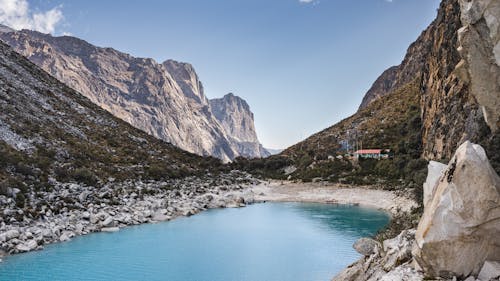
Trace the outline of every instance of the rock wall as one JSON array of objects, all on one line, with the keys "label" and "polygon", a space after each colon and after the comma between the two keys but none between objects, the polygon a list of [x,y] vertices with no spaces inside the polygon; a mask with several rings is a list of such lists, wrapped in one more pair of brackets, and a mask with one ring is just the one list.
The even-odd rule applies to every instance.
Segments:
[{"label": "rock wall", "polygon": [[490,129],[495,132],[500,125],[500,12],[500,2],[492,0],[474,0],[472,1],[460,0],[461,20],[462,26],[458,31],[458,39],[459,43],[458,50],[462,59],[456,67],[461,74],[461,78],[470,84],[470,90],[481,107],[484,118]]},{"label": "rock wall", "polygon": [[[478,55],[483,51],[462,46],[466,38],[460,35],[464,31],[463,24],[464,5],[460,4],[458,0],[444,0],[441,5],[438,16],[425,33],[431,45],[430,44],[422,78],[422,95],[421,99],[423,126],[423,156],[428,159],[450,159],[457,147],[466,140],[483,143],[491,136],[491,131],[486,124],[484,117],[484,107],[475,92],[476,84],[469,76],[472,65],[483,65],[488,70],[488,56]],[[484,75],[482,87],[486,87],[491,90],[491,95],[499,97],[500,93],[498,87],[498,74]],[[475,43],[482,46],[490,46],[492,41],[485,37]],[[491,103],[491,106],[499,110],[498,104]]]}]

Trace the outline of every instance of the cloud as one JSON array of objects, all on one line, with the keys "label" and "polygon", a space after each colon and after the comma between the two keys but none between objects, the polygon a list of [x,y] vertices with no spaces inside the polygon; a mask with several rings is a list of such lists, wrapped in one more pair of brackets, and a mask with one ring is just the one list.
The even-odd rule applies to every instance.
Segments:
[{"label": "cloud", "polygon": [[35,12],[31,11],[27,0],[0,0],[0,24],[3,24],[17,30],[24,29],[29,29],[38,31],[44,33],[54,33],[56,26],[64,19],[61,9],[61,5],[44,12]]},{"label": "cloud", "polygon": [[304,3],[311,3],[315,0],[299,0],[299,2]]}]

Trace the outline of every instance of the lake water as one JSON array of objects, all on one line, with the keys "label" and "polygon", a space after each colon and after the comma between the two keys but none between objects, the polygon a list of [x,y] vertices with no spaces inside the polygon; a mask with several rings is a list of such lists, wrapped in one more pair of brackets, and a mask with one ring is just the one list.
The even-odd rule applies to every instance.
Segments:
[{"label": "lake water", "polygon": [[181,218],[168,222],[128,227],[116,233],[98,233],[75,238],[68,242],[49,245],[43,250],[7,257],[0,265],[0,280],[133,280],[206,281],[300,281],[330,280],[340,270],[360,257],[352,248],[352,244],[360,237],[371,235],[388,223],[389,217],[381,211],[352,206],[297,203],[264,203],[237,209],[219,209],[206,211],[191,217]]}]

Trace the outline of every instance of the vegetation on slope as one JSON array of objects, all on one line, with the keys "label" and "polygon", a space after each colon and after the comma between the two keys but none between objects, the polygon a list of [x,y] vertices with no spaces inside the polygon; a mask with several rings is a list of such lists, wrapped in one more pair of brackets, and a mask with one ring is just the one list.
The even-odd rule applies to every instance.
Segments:
[{"label": "vegetation on slope", "polygon": [[[88,185],[99,186],[109,181],[122,181],[130,179],[156,180],[176,178],[224,169],[219,160],[209,157],[204,158],[181,150],[169,144],[148,135],[103,110],[78,93],[64,85],[0,42],[0,194],[15,195],[20,205],[24,202],[24,195],[30,190],[42,191],[53,188],[55,181],[64,182],[78,182]],[[18,148],[17,144],[25,144]]]},{"label": "vegetation on slope", "polygon": [[[317,179],[349,184],[377,184],[391,189],[401,185],[414,187],[418,190],[417,195],[421,197],[421,187],[426,175],[426,161],[420,158],[422,150],[421,139],[420,98],[419,79],[414,80],[393,92],[374,101],[353,115],[330,127],[287,149],[282,154],[263,159],[257,159],[251,160],[237,159],[234,165],[238,168],[245,169],[264,176],[276,178],[309,181]],[[356,142],[364,148],[377,148],[390,149],[393,156],[389,159],[378,160],[370,159],[362,159],[354,161],[344,156],[355,148],[351,146]],[[285,175],[285,168],[293,166],[297,169],[289,175]]]}]

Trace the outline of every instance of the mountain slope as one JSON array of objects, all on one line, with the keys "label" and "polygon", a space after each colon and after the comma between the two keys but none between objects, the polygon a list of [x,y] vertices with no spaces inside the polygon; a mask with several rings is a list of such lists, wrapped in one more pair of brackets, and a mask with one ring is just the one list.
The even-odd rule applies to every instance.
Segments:
[{"label": "mountain slope", "polygon": [[[495,1],[481,1],[443,0],[436,18],[409,48],[401,64],[390,68],[379,77],[365,96],[357,113],[285,150],[281,155],[292,160],[297,169],[291,176],[298,178],[328,177],[336,180],[354,172],[364,178],[368,172],[383,177],[394,172],[394,178],[408,176],[415,182],[421,181],[422,177],[415,178],[412,172],[425,167],[418,159],[449,159],[460,144],[467,140],[481,144],[485,147],[495,169],[500,170],[500,137],[498,132],[500,105],[500,85],[499,56],[495,56],[498,46],[499,30],[493,23],[500,18],[500,5]],[[356,167],[334,158],[338,154],[344,154],[355,143],[362,144],[364,148],[390,148],[395,154],[395,161],[383,161],[376,166]]]},{"label": "mountain slope", "polygon": [[[159,64],[151,59],[136,58],[109,48],[99,48],[77,38],[67,36],[57,37],[26,30],[0,33],[0,38],[20,53],[64,83],[80,92],[93,102],[134,126],[154,136],[169,142],[185,150],[201,155],[211,155],[227,161],[241,155],[247,155],[248,151],[239,151],[240,145],[233,142],[233,137],[226,132],[223,127],[213,115],[208,101],[203,92],[203,87],[192,65],[169,60]],[[258,151],[252,151],[252,154],[260,155]]]},{"label": "mountain slope", "polygon": [[50,189],[55,181],[65,182],[72,181],[81,182],[91,185],[101,185],[108,181],[134,179],[166,179],[202,173],[210,167],[216,168],[221,166],[216,158],[205,158],[180,150],[172,145],[157,139],[131,126],[102,109],[80,94],[60,82],[14,51],[8,46],[0,42],[0,188],[1,194],[18,187],[22,191],[30,189],[41,190]]},{"label": "mountain slope", "polygon": [[238,97],[231,93],[230,93],[219,99],[210,99],[210,106],[215,117],[220,123],[228,134],[238,146],[238,150],[243,157],[254,158],[265,157],[270,155],[259,142],[256,133],[254,125],[254,116],[245,100]]}]

